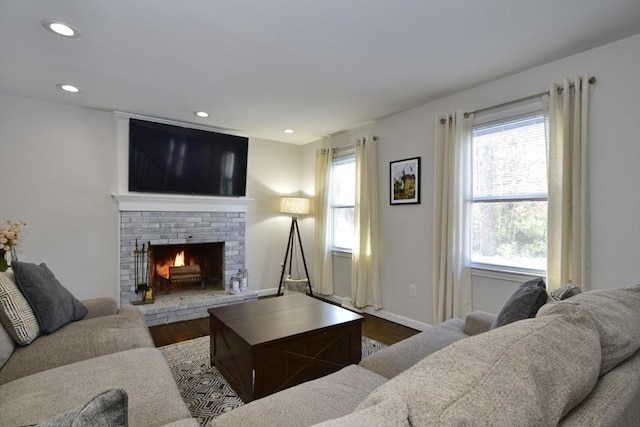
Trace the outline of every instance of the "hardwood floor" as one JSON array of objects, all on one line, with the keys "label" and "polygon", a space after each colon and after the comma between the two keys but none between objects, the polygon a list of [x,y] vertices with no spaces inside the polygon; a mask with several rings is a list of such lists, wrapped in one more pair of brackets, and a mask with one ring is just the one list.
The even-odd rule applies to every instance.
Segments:
[{"label": "hardwood floor", "polygon": [[[156,347],[172,344],[203,336],[209,335],[209,317],[193,320],[162,325],[154,326],[149,328]],[[363,335],[373,339],[386,345],[390,345],[407,338],[420,332],[420,331],[380,318],[367,314],[363,314],[364,318],[362,329]]]}]

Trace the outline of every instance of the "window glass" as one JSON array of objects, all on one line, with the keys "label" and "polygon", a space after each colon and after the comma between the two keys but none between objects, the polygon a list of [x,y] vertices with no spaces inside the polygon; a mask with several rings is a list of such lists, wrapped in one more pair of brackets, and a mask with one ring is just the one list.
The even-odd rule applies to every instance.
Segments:
[{"label": "window glass", "polygon": [[547,190],[547,177],[545,132],[542,112],[538,111],[531,114],[475,126],[473,133],[473,192],[472,227],[472,263],[493,266],[542,271],[546,270]]},{"label": "window glass", "polygon": [[536,195],[546,195],[547,189],[546,148],[543,116],[542,114],[520,119],[480,126],[473,131],[473,189],[474,199],[485,197],[508,197]]},{"label": "window glass", "polygon": [[331,208],[332,222],[332,245],[335,250],[347,251],[351,251],[353,247],[354,231],[355,180],[355,159],[353,155],[344,157],[340,157],[333,160],[331,175],[332,191],[332,204]]}]

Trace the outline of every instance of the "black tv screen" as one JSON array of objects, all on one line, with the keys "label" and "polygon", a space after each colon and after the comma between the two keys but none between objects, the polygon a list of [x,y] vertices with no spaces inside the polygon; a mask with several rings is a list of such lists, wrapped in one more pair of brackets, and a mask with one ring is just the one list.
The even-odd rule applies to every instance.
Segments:
[{"label": "black tv screen", "polygon": [[239,197],[246,195],[246,184],[248,145],[248,138],[237,136],[134,119],[129,120],[129,191],[137,192]]}]

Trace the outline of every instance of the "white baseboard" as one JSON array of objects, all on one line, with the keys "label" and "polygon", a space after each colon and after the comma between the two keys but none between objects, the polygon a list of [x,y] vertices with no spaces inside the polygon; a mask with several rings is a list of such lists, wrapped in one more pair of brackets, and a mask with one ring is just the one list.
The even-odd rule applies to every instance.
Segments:
[{"label": "white baseboard", "polygon": [[[360,313],[364,312],[364,313],[397,323],[417,330],[423,331],[432,327],[432,325],[412,319],[393,313],[382,310],[376,310],[370,307],[367,307],[363,310],[357,308],[352,305],[350,297],[341,297],[334,295],[323,295],[313,294],[318,298],[323,299],[341,306],[352,311]],[[271,288],[258,290],[258,297],[272,296],[277,294],[278,288]]]},{"label": "white baseboard", "polygon": [[347,309],[360,313],[364,312],[364,313],[397,323],[417,330],[423,331],[432,327],[432,325],[402,316],[383,310],[376,310],[370,307],[367,307],[363,310],[353,307],[351,297],[341,297],[334,295],[315,295],[319,298],[338,304]]},{"label": "white baseboard", "polygon": [[258,297],[272,296],[277,294],[278,288],[276,287],[274,288],[262,289],[255,291],[258,293]]}]

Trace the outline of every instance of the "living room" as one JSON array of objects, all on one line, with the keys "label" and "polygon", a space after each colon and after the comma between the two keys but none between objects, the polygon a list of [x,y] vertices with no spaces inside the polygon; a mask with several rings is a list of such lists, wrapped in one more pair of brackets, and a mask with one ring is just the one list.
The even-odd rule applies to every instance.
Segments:
[{"label": "living room", "polygon": [[[78,425],[112,425],[223,426],[236,425],[320,426],[461,425],[576,425],[637,426],[640,419],[640,143],[640,4],[635,0],[603,2],[405,1],[166,1],[113,2],[1,0],[0,5],[0,219],[22,222],[10,271],[0,275],[0,425],[28,425],[74,419]],[[437,119],[454,111],[481,111],[553,91],[552,84],[591,75],[588,148],[588,293],[567,284],[554,295],[537,272],[472,269],[470,312],[437,322],[434,251],[437,185]],[[333,253],[334,292],[320,296],[333,304],[298,293],[275,299],[292,216],[280,212],[280,197],[315,197],[316,153],[329,144],[336,149],[351,147],[364,137],[376,137],[381,289],[382,308],[364,307],[365,316],[339,307],[351,302],[351,256]],[[129,304],[141,297],[122,264],[137,259],[127,232],[134,221],[141,231],[158,227],[148,206],[189,214],[184,222],[198,224],[200,207],[236,239],[223,244],[237,248],[229,255],[213,242],[215,257],[248,270],[248,292],[256,301],[208,308],[208,318],[156,327],[193,329],[196,322],[203,327],[165,345],[155,343],[142,310],[159,306],[163,296],[143,306]],[[236,134],[249,138],[246,197],[141,195],[129,192],[127,168],[131,117]],[[419,203],[393,205],[392,163],[420,157]],[[385,345],[365,333],[363,317],[405,325],[412,333]],[[313,286],[318,269],[314,263],[316,207],[298,220]],[[48,19],[58,19],[78,28],[80,35],[66,39],[47,30]],[[57,85],[78,84],[79,93],[64,93]],[[201,108],[212,113],[209,118],[194,115]]]},{"label": "living room", "polygon": [[[640,181],[638,126],[638,47],[640,36],[635,35],[516,73],[373,121],[368,125],[331,134],[332,146],[348,145],[365,132],[379,137],[379,190],[382,251],[381,274],[383,309],[373,314],[422,330],[432,323],[431,280],[433,197],[433,118],[450,110],[481,108],[543,92],[551,82],[585,71],[597,77],[591,113],[590,160],[591,282],[594,289],[622,286],[640,281],[640,195],[634,189]],[[77,297],[118,296],[119,266],[118,239],[118,210],[112,196],[122,189],[116,120],[111,112],[40,100],[3,91],[0,112],[0,217],[27,222],[18,251],[19,259],[48,263],[62,281]],[[279,195],[314,195],[314,151],[323,143],[319,139],[304,146],[250,136],[247,187],[246,237],[246,265],[251,277],[250,288],[265,296],[276,291],[290,218],[278,212]],[[421,156],[423,184],[420,204],[407,206],[388,205],[386,170],[390,161]],[[481,274],[473,277],[473,309],[496,312],[523,276]],[[335,257],[335,302],[349,296],[349,258]],[[303,242],[309,263],[313,258],[313,218],[309,216],[300,219]],[[409,296],[408,284],[416,285],[416,297]]]}]

